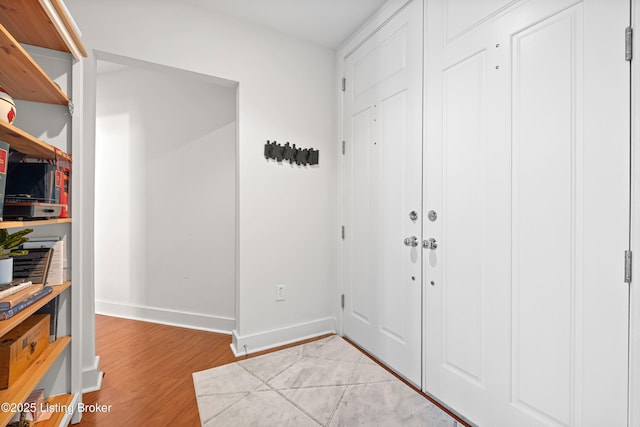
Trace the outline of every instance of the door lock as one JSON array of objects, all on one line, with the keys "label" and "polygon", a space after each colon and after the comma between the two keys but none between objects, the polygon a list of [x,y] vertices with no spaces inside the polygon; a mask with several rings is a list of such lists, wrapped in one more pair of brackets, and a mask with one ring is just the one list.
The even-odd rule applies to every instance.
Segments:
[{"label": "door lock", "polygon": [[404,242],[405,246],[414,247],[418,246],[418,239],[416,236],[412,236],[404,239]]},{"label": "door lock", "polygon": [[437,249],[438,245],[436,239],[432,238],[427,239],[429,240],[424,240],[423,243],[423,248],[427,249],[431,249],[433,250]]}]

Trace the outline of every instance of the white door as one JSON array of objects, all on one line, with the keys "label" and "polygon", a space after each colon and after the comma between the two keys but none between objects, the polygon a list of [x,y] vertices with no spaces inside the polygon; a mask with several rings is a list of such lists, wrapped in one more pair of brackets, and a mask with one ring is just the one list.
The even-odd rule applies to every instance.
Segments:
[{"label": "white door", "polygon": [[345,301],[343,321],[344,334],[417,386],[421,384],[421,302],[422,298],[421,263],[422,117],[422,2],[414,1],[392,19],[345,60],[346,87],[344,96],[345,182],[344,217],[345,221],[344,284]]},{"label": "white door", "polygon": [[424,389],[479,426],[625,426],[627,413],[627,374],[628,288],[623,279],[624,250],[628,247],[629,151],[629,66],[624,57],[624,30],[630,19],[629,0],[482,0],[427,0],[425,200],[424,209],[438,212],[437,221],[425,221],[425,236],[437,239],[438,249],[425,251],[426,312]]}]

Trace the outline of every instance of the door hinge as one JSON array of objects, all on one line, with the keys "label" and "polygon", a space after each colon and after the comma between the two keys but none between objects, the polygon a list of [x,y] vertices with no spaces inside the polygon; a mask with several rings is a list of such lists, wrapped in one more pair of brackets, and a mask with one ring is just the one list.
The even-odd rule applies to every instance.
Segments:
[{"label": "door hinge", "polygon": [[630,26],[625,29],[625,60],[628,61],[632,61],[633,55],[633,28]]},{"label": "door hinge", "polygon": [[626,249],[625,254],[625,283],[630,284],[632,279],[632,251]]},{"label": "door hinge", "polygon": [[345,226],[342,226],[341,229],[341,235],[343,241],[345,238]]},{"label": "door hinge", "polygon": [[343,293],[341,296],[341,309],[344,309],[345,301],[345,296]]},{"label": "door hinge", "polygon": [[346,90],[346,78],[342,78],[342,91],[345,92]]},{"label": "door hinge", "polygon": [[74,104],[72,100],[69,100],[68,103],[68,110],[70,115],[73,116],[74,112],[75,109]]},{"label": "door hinge", "polygon": [[342,144],[342,154],[345,155],[346,151],[346,143],[343,139]]}]

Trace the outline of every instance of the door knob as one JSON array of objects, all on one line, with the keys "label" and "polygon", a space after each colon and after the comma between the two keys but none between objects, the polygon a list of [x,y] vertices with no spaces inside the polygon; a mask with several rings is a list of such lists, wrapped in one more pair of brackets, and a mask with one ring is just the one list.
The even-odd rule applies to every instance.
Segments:
[{"label": "door knob", "polygon": [[418,246],[418,239],[416,236],[412,236],[404,239],[404,243],[405,245],[410,247],[414,247]]},{"label": "door knob", "polygon": [[433,250],[437,248],[438,246],[436,239],[432,238],[427,239],[429,240],[424,240],[423,243],[423,248],[427,249],[431,249]]}]

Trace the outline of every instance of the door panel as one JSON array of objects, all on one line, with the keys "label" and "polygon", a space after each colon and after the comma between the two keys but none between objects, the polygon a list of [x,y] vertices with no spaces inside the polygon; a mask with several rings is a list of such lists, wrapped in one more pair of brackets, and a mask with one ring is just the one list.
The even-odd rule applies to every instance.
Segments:
[{"label": "door panel", "polygon": [[[407,175],[400,165],[408,165],[414,160],[407,155],[413,155],[405,144],[381,144],[382,156],[379,193],[381,197],[379,208],[381,214],[382,230],[382,241],[387,243],[381,249],[383,263],[381,265],[381,282],[392,286],[382,286],[380,330],[385,335],[403,345],[407,345],[407,327],[404,315],[400,315],[398,308],[402,308],[410,296],[406,286],[395,286],[399,283],[410,283],[406,280],[411,277],[420,264],[417,259],[418,249],[411,250],[409,264],[406,260],[408,252],[401,247],[402,237],[405,231],[405,224],[408,220],[408,199],[416,195],[407,196],[401,189],[408,188]],[[382,141],[406,141],[407,94],[404,90],[380,102],[380,109]],[[404,217],[404,221],[398,220]]]},{"label": "door panel", "polygon": [[[441,218],[442,228],[443,280],[450,284],[442,293],[444,311],[443,328],[443,363],[452,373],[482,386],[482,351],[483,341],[482,332],[483,289],[482,264],[482,228],[480,204],[483,198],[479,196],[483,189],[480,171],[482,161],[479,156],[482,150],[485,122],[486,52],[481,51],[443,71],[443,173],[444,197]],[[466,268],[455,268],[463,264]]]},{"label": "door panel", "polygon": [[[513,402],[527,411],[533,411],[543,418],[564,425],[570,425],[575,363],[575,329],[581,320],[576,317],[576,277],[581,268],[582,254],[576,240],[582,221],[582,195],[579,191],[583,178],[581,125],[582,106],[577,89],[582,83],[581,35],[575,30],[581,27],[582,5],[578,4],[513,36],[513,131],[512,144],[513,156],[512,179],[512,291]],[[540,215],[540,207],[553,207],[553,215]],[[536,244],[532,242],[549,242],[549,244]]]},{"label": "door panel", "polygon": [[627,327],[627,286],[623,283],[622,258],[628,243],[629,147],[629,66],[624,62],[622,33],[629,19],[629,2],[621,0],[487,2],[484,12],[473,8],[451,15],[453,0],[427,0],[427,15],[425,195],[424,212],[432,209],[442,213],[435,222],[425,222],[425,237],[436,237],[441,245],[425,254],[425,282],[435,284],[426,288],[425,389],[480,426],[626,425]]},{"label": "door panel", "polygon": [[359,221],[351,222],[350,232],[353,240],[359,242],[362,256],[353,257],[353,270],[360,280],[351,283],[351,292],[350,305],[352,314],[366,325],[370,324],[372,307],[369,290],[367,284],[372,283],[375,278],[375,272],[368,266],[368,260],[375,251],[374,247],[376,242],[375,236],[369,232],[375,222],[371,212],[374,208],[374,196],[370,180],[372,172],[372,154],[369,149],[368,144],[372,137],[370,124],[373,120],[371,107],[353,115],[353,155],[351,159],[353,163],[353,169],[361,172],[353,175],[353,188],[359,189],[350,194],[353,218],[359,218]]},{"label": "door panel", "polygon": [[[421,385],[422,294],[420,237],[421,220],[410,220],[409,213],[415,210],[420,216],[422,203],[422,68],[422,2],[414,1],[401,11],[345,60],[346,91],[344,97],[344,132],[346,144],[345,165],[345,283],[344,334],[414,384]],[[418,247],[404,246],[404,239],[415,235]]]}]

